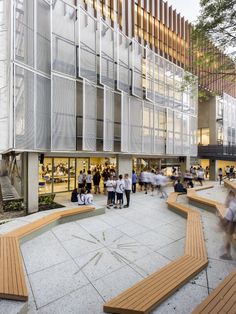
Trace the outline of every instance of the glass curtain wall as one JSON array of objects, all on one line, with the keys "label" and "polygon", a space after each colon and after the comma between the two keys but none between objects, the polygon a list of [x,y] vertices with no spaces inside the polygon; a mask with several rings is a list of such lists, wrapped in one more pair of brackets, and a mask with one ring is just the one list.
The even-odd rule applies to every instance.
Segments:
[{"label": "glass curtain wall", "polygon": [[220,102],[219,107],[219,111],[223,112],[223,144],[226,145],[235,145],[236,143],[236,131],[235,133],[236,125],[236,99],[224,93],[223,96],[223,107],[224,105],[223,109]]}]

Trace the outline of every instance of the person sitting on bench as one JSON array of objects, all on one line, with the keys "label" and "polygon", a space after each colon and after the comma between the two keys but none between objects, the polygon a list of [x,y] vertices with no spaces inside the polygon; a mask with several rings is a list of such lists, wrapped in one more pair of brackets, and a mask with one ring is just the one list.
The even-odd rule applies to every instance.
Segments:
[{"label": "person sitting on bench", "polygon": [[186,187],[185,189],[183,185],[180,181],[180,179],[178,179],[177,182],[174,187],[174,191],[180,193],[187,193]]}]

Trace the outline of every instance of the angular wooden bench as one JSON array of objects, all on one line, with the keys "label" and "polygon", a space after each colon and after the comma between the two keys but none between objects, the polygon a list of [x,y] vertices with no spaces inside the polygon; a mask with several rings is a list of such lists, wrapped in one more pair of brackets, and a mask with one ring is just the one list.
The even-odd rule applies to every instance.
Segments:
[{"label": "angular wooden bench", "polygon": [[0,237],[0,298],[24,301],[28,301],[28,294],[25,279],[23,266],[22,262],[22,258],[19,246],[19,241],[30,234],[34,233],[48,225],[63,218],[88,212],[96,210],[91,206],[82,206],[82,207],[61,211],[56,212],[35,221],[6,234],[6,235]]},{"label": "angular wooden bench", "polygon": [[228,275],[212,293],[210,293],[208,297],[199,305],[195,309],[192,314],[225,313],[231,314],[235,314],[236,312],[236,269]]},{"label": "angular wooden bench", "polygon": [[231,181],[228,179],[227,179],[222,182],[224,182],[224,186],[235,191],[236,191],[236,182],[232,181]]},{"label": "angular wooden bench", "polygon": [[167,200],[168,207],[173,210],[174,210],[187,218],[186,242],[185,249],[185,254],[181,257],[173,261],[167,265],[136,284],[108,302],[104,304],[103,310],[108,313],[133,314],[147,314],[197,274],[203,269],[205,268],[208,262],[204,239],[200,213],[176,202],[177,201],[178,193],[171,193]]},{"label": "angular wooden bench", "polygon": [[26,285],[25,281],[25,277],[23,268],[21,255],[20,252],[18,239],[14,237],[10,237],[4,236],[6,237],[0,237],[0,297],[3,298],[24,301],[28,300],[28,294]]}]

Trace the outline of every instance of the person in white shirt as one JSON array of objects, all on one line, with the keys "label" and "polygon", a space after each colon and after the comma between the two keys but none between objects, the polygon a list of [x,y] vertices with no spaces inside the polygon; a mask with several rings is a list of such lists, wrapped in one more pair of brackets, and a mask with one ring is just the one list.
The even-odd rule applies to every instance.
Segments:
[{"label": "person in white shirt", "polygon": [[160,191],[162,195],[161,194],[161,198],[167,198],[168,196],[166,192],[166,188],[167,182],[168,181],[166,176],[162,173],[161,177],[160,178]]},{"label": "person in white shirt", "polygon": [[143,173],[143,180],[144,186],[145,194],[147,194],[149,182],[150,180],[149,172],[145,171]]},{"label": "person in white shirt", "polygon": [[236,232],[236,196],[234,191],[229,191],[225,202],[225,206],[227,207],[224,218],[222,219],[221,220],[221,225],[225,232],[224,247],[225,245],[225,253],[219,257],[222,259],[227,260],[232,260],[231,249],[231,244],[233,240],[233,236]]},{"label": "person in white shirt", "polygon": [[127,203],[127,204],[123,207],[128,208],[130,204],[130,198],[132,183],[132,181],[128,174],[125,174],[124,179],[124,186],[125,192]]},{"label": "person in white shirt", "polygon": [[79,206],[84,205],[85,205],[85,188],[82,188],[80,192],[77,197],[78,197],[78,205],[81,205]]},{"label": "person in white shirt", "polygon": [[83,173],[81,169],[79,176],[78,177],[78,188],[81,189],[84,187],[83,177]]},{"label": "person in white shirt", "polygon": [[117,202],[117,206],[114,208],[120,208],[120,209],[122,208],[123,200],[124,187],[124,183],[123,176],[121,175],[119,175],[119,179],[116,182],[116,188]]},{"label": "person in white shirt", "polygon": [[85,205],[89,205],[93,204],[93,195],[91,193],[87,193],[86,195],[85,193]]},{"label": "person in white shirt", "polygon": [[106,188],[108,193],[107,204],[107,208],[111,208],[114,205],[115,201],[115,193],[116,183],[113,179],[113,176],[110,176],[106,182]]}]

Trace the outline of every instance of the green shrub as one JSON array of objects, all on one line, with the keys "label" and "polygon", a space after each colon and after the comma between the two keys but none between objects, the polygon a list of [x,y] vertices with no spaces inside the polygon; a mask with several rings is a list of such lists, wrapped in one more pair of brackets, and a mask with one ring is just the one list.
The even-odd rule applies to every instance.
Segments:
[{"label": "green shrub", "polygon": [[6,211],[19,211],[24,209],[23,199],[16,199],[12,200],[4,200],[3,203],[3,210]]},{"label": "green shrub", "polygon": [[39,207],[41,206],[48,205],[52,205],[54,202],[55,194],[46,194],[44,195],[40,195],[39,198]]}]

